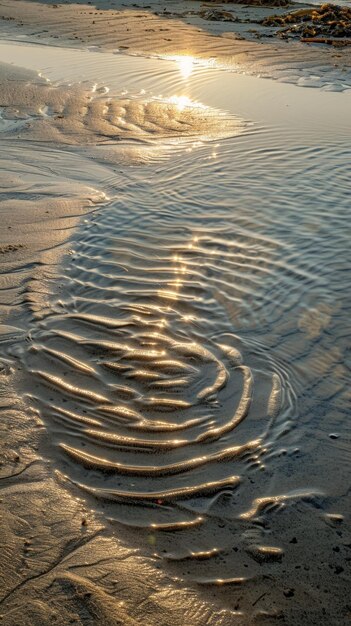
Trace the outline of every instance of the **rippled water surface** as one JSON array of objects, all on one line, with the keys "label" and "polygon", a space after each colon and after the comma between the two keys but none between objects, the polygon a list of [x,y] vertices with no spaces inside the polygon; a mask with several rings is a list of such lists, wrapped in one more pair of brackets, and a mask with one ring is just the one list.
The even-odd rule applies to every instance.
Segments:
[{"label": "rippled water surface", "polygon": [[[349,454],[346,412],[348,388],[345,338],[349,325],[346,269],[349,252],[349,219],[350,133],[347,94],[327,94],[229,74],[202,67],[159,61],[84,53],[68,66],[63,56],[59,71],[53,60],[62,53],[53,51],[49,69],[30,62],[52,80],[52,89],[70,89],[82,71],[89,95],[89,107],[66,105],[63,115],[74,117],[75,154],[81,164],[74,173],[57,160],[66,177],[77,179],[88,161],[94,186],[107,195],[105,205],[82,223],[70,241],[70,255],[28,282],[27,299],[32,317],[27,342],[17,350],[26,367],[22,387],[30,407],[42,417],[51,438],[49,453],[70,487],[79,491],[114,528],[122,524],[180,575],[202,583],[239,582],[257,573],[257,563],[280,562],[287,536],[265,527],[264,515],[274,507],[296,506],[305,501],[320,514],[321,498],[329,498],[333,511],[346,512],[344,473]],[[19,131],[24,150],[29,150],[25,126],[38,127],[35,137],[39,150],[47,150],[44,137],[48,126],[57,124],[55,109],[28,113]],[[104,111],[109,131],[94,122],[93,108]],[[64,151],[73,127],[60,129],[59,143]],[[206,576],[198,570],[198,559],[207,559]],[[241,553],[254,555],[248,565],[237,556]],[[89,141],[80,141],[81,134],[89,128]],[[13,141],[7,128],[6,141]]]}]

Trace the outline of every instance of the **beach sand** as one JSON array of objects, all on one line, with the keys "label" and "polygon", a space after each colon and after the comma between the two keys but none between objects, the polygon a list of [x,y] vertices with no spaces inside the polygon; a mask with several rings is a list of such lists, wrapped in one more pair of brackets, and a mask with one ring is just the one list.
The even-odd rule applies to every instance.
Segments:
[{"label": "beach sand", "polygon": [[[244,626],[283,624],[290,626],[343,626],[350,622],[351,609],[348,601],[350,578],[347,567],[351,536],[344,514],[347,491],[346,463],[341,464],[338,484],[326,506],[324,490],[303,490],[301,474],[294,493],[289,488],[290,461],[286,461],[286,472],[277,486],[273,475],[270,492],[282,495],[253,498],[254,488],[249,484],[244,500],[252,503],[222,529],[220,516],[212,515],[218,541],[232,539],[230,560],[225,561],[224,572],[233,561],[237,572],[250,572],[245,576],[212,578],[205,552],[196,556],[196,578],[187,579],[191,540],[181,551],[171,532],[165,533],[164,558],[155,544],[156,533],[151,528],[135,531],[129,524],[108,525],[111,509],[79,487],[75,472],[61,462],[54,437],[46,421],[57,386],[53,378],[48,387],[38,381],[30,346],[48,347],[39,323],[50,326],[66,307],[65,288],[53,300],[52,285],[62,286],[61,261],[75,260],[77,226],[90,221],[108,205],[108,183],[126,163],[133,166],[156,158],[150,146],[145,150],[141,144],[152,131],[164,146],[156,153],[160,163],[179,128],[184,128],[183,142],[210,141],[239,136],[251,127],[245,120],[224,115],[219,124],[216,109],[187,108],[161,98],[156,103],[119,94],[114,112],[106,111],[109,96],[90,84],[53,83],[31,70],[4,64],[0,66],[1,134],[4,148],[0,157],[1,171],[0,313],[2,354],[0,359],[1,453],[0,475],[3,549],[0,557],[1,623],[7,626],[85,625]],[[0,0],[1,30],[4,40],[17,39],[43,44],[171,58],[183,55],[258,76],[271,76],[280,81],[341,91],[350,80],[350,50],[255,39],[247,24],[203,20],[197,13],[201,3],[183,2],[153,3],[150,8],[110,1],[95,4],[34,2]],[[338,348],[305,360],[303,339],[293,347],[301,360],[301,378],[328,377],[332,370],[335,380],[324,386],[325,396],[332,396],[343,383],[342,356]],[[333,464],[333,455],[347,459],[350,449],[341,441],[336,453],[330,451],[335,439],[325,441],[323,419],[315,441],[306,446],[306,455],[319,455],[320,466]],[[312,344],[328,326],[332,308],[329,304],[320,307],[320,315],[306,311],[299,325]],[[257,398],[270,406],[272,422],[279,409],[278,392],[262,372],[262,364],[253,364]],[[274,8],[224,5],[241,17],[254,15],[255,21],[278,10]],[[87,275],[97,259],[84,267],[84,279],[72,274],[83,294],[91,290],[94,279]],[[217,358],[191,350],[203,368],[220,370]],[[278,251],[267,235],[266,254],[272,264]],[[42,397],[44,410],[37,409],[30,394]],[[332,490],[325,467],[319,480]],[[72,368],[80,353],[78,349],[70,355]],[[272,537],[280,537],[281,547],[269,544]],[[224,352],[223,363],[238,358]],[[211,540],[211,530],[205,530],[202,539]],[[80,322],[73,322],[70,332],[76,332]],[[318,462],[312,482],[318,483]],[[176,343],[175,351],[181,361],[181,348]],[[107,153],[96,152],[98,147],[108,147]],[[224,268],[231,252],[221,260]],[[135,141],[132,149],[122,142]],[[94,474],[97,465],[88,460]],[[114,153],[114,142],[121,144]]]},{"label": "beach sand", "polygon": [[[217,3],[183,2],[158,2],[141,5],[131,2],[118,2],[111,0],[103,0],[95,4],[79,2],[56,4],[45,1],[39,2],[18,0],[14,3],[1,0],[0,9],[3,22],[2,29],[10,36],[30,35],[41,41],[47,41],[54,45],[65,43],[71,46],[96,46],[102,49],[123,51],[129,54],[173,55],[188,55],[205,59],[215,59],[217,64],[232,67],[236,70],[263,76],[281,77],[296,83],[300,75],[299,69],[307,70],[310,76],[322,72],[323,78],[333,75],[335,69],[342,74],[345,80],[349,80],[351,63],[350,46],[343,48],[303,44],[292,41],[287,42],[268,37],[275,31],[257,23],[265,17],[286,11],[288,7],[278,8],[269,6],[251,6],[225,3],[225,11],[231,11],[241,22],[211,21],[198,16],[206,7],[218,7]],[[291,4],[290,9],[306,6]]]}]

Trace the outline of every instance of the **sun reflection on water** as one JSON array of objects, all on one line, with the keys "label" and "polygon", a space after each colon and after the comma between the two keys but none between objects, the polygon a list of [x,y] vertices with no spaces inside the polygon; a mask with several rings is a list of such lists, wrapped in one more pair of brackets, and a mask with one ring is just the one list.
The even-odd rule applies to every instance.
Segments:
[{"label": "sun reflection on water", "polygon": [[186,79],[190,77],[193,71],[194,67],[194,58],[190,56],[186,56],[182,57],[179,57],[177,60],[179,68],[182,78],[186,80]]},{"label": "sun reflection on water", "polygon": [[181,111],[183,111],[186,107],[193,108],[197,108],[206,109],[207,107],[201,103],[194,101],[192,101],[187,95],[177,96],[176,95],[169,98],[169,102],[172,104],[176,105],[177,108]]},{"label": "sun reflection on water", "polygon": [[[173,270],[173,276],[167,284],[166,288],[158,290],[158,295],[159,297],[171,300],[179,300],[180,293],[185,281],[189,279],[190,271],[187,265],[187,263],[183,256],[177,253],[172,254]],[[186,246],[189,249],[198,248],[199,236],[194,235]],[[195,319],[193,316],[188,315],[183,317],[183,321],[189,322]]]},{"label": "sun reflection on water", "polygon": [[205,59],[193,57],[192,55],[167,55],[162,57],[170,61],[174,61],[177,63],[180,74],[183,80],[187,80],[192,74],[197,67],[204,68],[213,67],[215,64],[215,59]]}]

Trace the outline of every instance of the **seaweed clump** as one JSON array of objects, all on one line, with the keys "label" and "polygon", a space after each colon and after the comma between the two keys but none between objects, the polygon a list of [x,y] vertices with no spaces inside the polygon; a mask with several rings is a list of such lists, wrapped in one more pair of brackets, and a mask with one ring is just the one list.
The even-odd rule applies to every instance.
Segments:
[{"label": "seaweed clump", "polygon": [[330,4],[324,4],[319,7],[298,10],[282,15],[274,15],[264,18],[261,22],[262,25],[272,27],[282,27],[277,32],[277,36],[281,38],[299,37],[302,41],[314,43],[324,43],[343,46],[346,45],[351,45],[351,8],[344,6],[338,6]]}]

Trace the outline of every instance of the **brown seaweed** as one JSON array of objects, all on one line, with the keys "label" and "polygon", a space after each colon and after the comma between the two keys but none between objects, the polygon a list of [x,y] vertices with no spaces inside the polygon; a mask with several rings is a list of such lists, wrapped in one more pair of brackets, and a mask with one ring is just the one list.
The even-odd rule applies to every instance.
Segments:
[{"label": "brown seaweed", "polygon": [[324,4],[319,7],[298,10],[282,15],[273,15],[265,18],[261,21],[261,25],[273,27],[282,27],[276,32],[277,36],[284,39],[292,37],[299,37],[301,41],[309,43],[322,43],[332,45],[351,45],[351,8],[347,7],[342,7],[330,4]]}]

